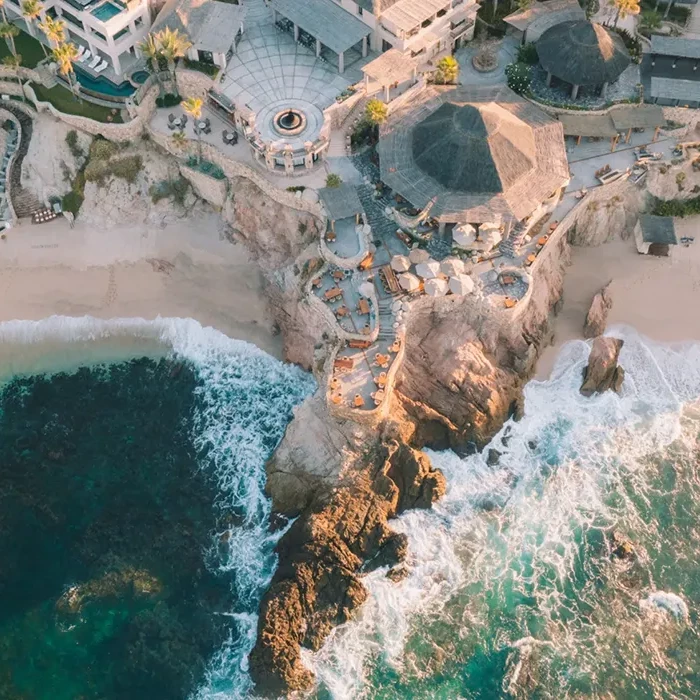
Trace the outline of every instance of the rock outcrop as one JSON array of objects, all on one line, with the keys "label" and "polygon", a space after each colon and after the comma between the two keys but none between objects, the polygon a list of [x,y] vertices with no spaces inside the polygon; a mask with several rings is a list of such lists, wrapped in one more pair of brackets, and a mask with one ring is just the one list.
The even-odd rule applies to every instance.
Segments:
[{"label": "rock outcrop", "polygon": [[583,333],[585,338],[593,338],[603,334],[606,328],[608,315],[613,305],[613,301],[610,289],[611,283],[608,283],[602,290],[595,295],[592,302],[585,321]]},{"label": "rock outcrop", "polygon": [[587,366],[584,371],[583,382],[580,391],[583,395],[589,397],[596,393],[602,393],[609,390],[619,391],[624,380],[624,369],[618,365],[619,354],[624,342],[620,339],[598,336],[593,342]]},{"label": "rock outcrop", "polygon": [[642,209],[646,193],[627,181],[619,181],[610,185],[592,190],[580,205],[581,209],[575,224],[568,233],[569,243],[578,246],[597,246],[619,237],[626,238],[633,230],[639,214]]},{"label": "rock outcrop", "polygon": [[392,531],[386,522],[408,508],[429,507],[445,492],[444,476],[433,468],[427,456],[393,440],[373,446],[364,456],[366,468],[343,485],[335,488],[304,511],[278,544],[279,566],[261,605],[257,642],[250,658],[250,668],[258,692],[274,697],[291,690],[302,690],[311,686],[314,677],[301,661],[300,646],[318,650],[333,627],[348,620],[367,595],[358,575],[382,567],[393,567],[405,558],[407,545],[405,536]]}]

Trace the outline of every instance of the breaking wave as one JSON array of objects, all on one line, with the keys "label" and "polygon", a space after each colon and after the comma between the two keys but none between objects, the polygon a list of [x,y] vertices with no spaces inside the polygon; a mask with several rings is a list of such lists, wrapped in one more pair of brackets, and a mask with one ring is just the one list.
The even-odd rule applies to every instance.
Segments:
[{"label": "breaking wave", "polygon": [[619,359],[627,374],[620,396],[610,393],[586,399],[578,392],[590,345],[578,340],[563,347],[550,380],[529,382],[525,390],[525,415],[519,422],[509,421],[482,454],[461,458],[451,452],[431,453],[432,461],[447,475],[448,493],[432,510],[406,512],[393,526],[409,537],[409,575],[402,583],[391,583],[380,569],[364,579],[371,593],[357,619],[335,630],[321,651],[304,655],[320,681],[315,695],[343,700],[353,698],[451,698],[544,697],[691,698],[700,693],[696,665],[700,647],[696,626],[700,589],[697,560],[700,549],[700,471],[696,452],[700,425],[700,345],[667,346],[651,342],[625,327],[611,332],[626,341]]},{"label": "breaking wave", "polygon": [[265,493],[265,462],[278,443],[292,415],[292,409],[314,390],[313,378],[296,368],[279,362],[249,343],[233,340],[190,319],[109,319],[54,317],[39,322],[15,321],[0,324],[0,381],[14,376],[70,371],[81,366],[119,362],[138,357],[174,357],[192,365],[197,377],[197,410],[193,440],[198,452],[200,468],[212,471],[219,483],[219,506],[228,513],[231,526],[215,534],[208,556],[209,566],[229,576],[237,605],[234,610],[220,612],[231,621],[228,641],[211,662],[205,682],[197,694],[197,699],[250,697],[252,690],[247,670],[247,657],[255,639],[259,601],[275,569],[274,546],[281,533],[269,533],[270,502]]}]

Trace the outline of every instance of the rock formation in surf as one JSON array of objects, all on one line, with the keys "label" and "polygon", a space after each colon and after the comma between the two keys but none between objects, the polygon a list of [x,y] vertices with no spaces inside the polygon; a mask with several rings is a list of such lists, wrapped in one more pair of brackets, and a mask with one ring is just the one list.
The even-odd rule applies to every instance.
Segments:
[{"label": "rock formation in surf", "polygon": [[580,391],[583,395],[589,397],[596,393],[602,393],[609,390],[619,392],[624,380],[624,369],[618,365],[619,354],[624,342],[620,339],[598,336],[593,342],[588,362],[583,375],[583,381]]},{"label": "rock formation in surf", "polygon": [[593,338],[603,334],[606,328],[608,315],[613,305],[612,295],[610,289],[612,283],[609,283],[595,295],[592,302],[585,321],[583,333],[585,338]]}]

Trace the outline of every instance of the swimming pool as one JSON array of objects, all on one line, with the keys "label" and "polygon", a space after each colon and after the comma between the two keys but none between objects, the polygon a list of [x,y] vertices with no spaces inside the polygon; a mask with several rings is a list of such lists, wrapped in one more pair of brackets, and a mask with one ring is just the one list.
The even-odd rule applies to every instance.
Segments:
[{"label": "swimming pool", "polygon": [[125,81],[118,85],[116,85],[103,76],[93,77],[81,69],[76,65],[74,68],[78,82],[87,90],[100,94],[116,97],[127,97],[133,94],[136,88],[131,82]]},{"label": "swimming pool", "polygon": [[149,76],[148,71],[142,70],[138,70],[131,74],[130,78],[133,83],[140,85],[146,82]]},{"label": "swimming pool", "polygon": [[116,5],[109,2],[107,2],[92,11],[93,16],[102,21],[106,22],[120,13],[122,9]]}]

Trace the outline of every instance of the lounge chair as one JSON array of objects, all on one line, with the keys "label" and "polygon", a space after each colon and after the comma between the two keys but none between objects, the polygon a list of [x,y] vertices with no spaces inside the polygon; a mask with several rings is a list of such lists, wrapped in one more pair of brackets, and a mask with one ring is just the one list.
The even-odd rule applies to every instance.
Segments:
[{"label": "lounge chair", "polygon": [[86,47],[83,45],[79,45],[78,48],[78,58],[82,56],[86,50]]},{"label": "lounge chair", "polygon": [[95,70],[97,73],[101,73],[109,67],[109,63],[105,60],[103,60],[101,64],[96,67]]},{"label": "lounge chair", "polygon": [[78,63],[85,63],[91,59],[92,55],[91,51],[87,48],[82,55],[77,58]]},{"label": "lounge chair", "polygon": [[102,61],[101,57],[98,55],[94,57],[94,59],[89,63],[88,67],[94,70],[98,64]]},{"label": "lounge chair", "polygon": [[222,133],[223,142],[226,144],[227,144],[230,142],[229,137],[229,133],[228,131],[224,129]]}]

